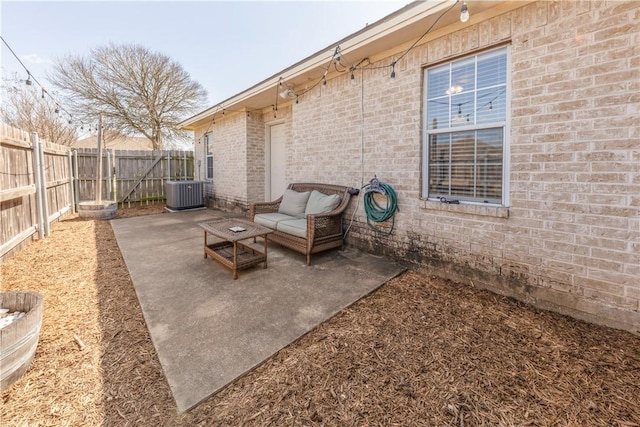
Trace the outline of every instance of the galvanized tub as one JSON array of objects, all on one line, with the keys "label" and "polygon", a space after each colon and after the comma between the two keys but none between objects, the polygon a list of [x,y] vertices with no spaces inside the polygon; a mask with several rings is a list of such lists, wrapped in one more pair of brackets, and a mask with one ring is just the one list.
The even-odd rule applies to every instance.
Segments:
[{"label": "galvanized tub", "polygon": [[39,333],[41,328],[43,311],[43,296],[35,292],[7,291],[9,292],[0,292],[0,308],[9,309],[9,312],[24,312],[24,316],[15,320],[0,330],[0,390],[5,390],[26,372],[34,358],[39,338]]}]

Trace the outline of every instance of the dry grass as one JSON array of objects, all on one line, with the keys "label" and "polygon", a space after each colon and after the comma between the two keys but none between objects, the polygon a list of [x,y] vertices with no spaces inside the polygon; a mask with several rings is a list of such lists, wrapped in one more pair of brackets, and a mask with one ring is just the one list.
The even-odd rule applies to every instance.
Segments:
[{"label": "dry grass", "polygon": [[[275,426],[371,426],[446,426],[513,425],[640,426],[640,338],[631,334],[580,322],[552,313],[539,311],[488,292],[434,278],[417,271],[409,271],[325,323],[241,379],[187,413],[178,414],[148,332],[130,278],[109,223],[70,218],[55,225],[51,238],[35,242],[1,266],[2,289],[40,291],[45,297],[44,319],[37,354],[27,374],[2,394],[0,425],[23,426],[152,426],[238,425]],[[162,207],[118,211],[120,216],[159,213]]]}]

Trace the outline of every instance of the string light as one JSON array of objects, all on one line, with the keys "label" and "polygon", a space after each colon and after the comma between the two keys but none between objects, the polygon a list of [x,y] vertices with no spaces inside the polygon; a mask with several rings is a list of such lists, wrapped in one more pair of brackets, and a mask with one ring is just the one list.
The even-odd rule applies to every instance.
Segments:
[{"label": "string light", "polygon": [[396,75],[395,71],[395,67],[396,63],[394,60],[391,65],[392,69],[392,71],[390,75],[390,79],[393,80],[394,80]]},{"label": "string light", "polygon": [[462,23],[466,23],[469,20],[470,16],[466,2],[464,0],[461,6],[460,20]]},{"label": "string light", "polygon": [[16,53],[2,36],[0,36],[0,39],[19,63],[24,69],[27,73],[28,76],[25,82],[26,85],[31,86],[35,82],[41,89],[41,98],[44,99],[46,94],[56,105],[55,113],[59,114],[60,110],[64,112],[69,116],[69,122],[71,122],[72,116],[67,110],[60,106],[60,103],[53,97],[30,71],[20,59]]}]

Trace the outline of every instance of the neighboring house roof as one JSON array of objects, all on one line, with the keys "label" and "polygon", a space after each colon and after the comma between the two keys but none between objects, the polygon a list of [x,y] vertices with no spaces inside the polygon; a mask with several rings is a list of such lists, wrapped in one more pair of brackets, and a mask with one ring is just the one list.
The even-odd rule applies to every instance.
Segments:
[{"label": "neighboring house roof", "polygon": [[[395,12],[339,41],[251,87],[181,122],[178,126],[183,129],[194,130],[210,121],[213,116],[222,112],[223,108],[229,111],[238,110],[255,111],[269,107],[274,101],[274,89],[282,76],[286,81],[287,85],[303,92],[305,87],[321,78],[334,54],[336,46],[340,46],[342,55],[356,62],[367,57],[372,63],[407,50],[413,43],[420,45],[434,38],[442,35],[438,30],[456,23],[460,15],[453,13],[443,16],[441,12],[457,4],[457,0],[428,0],[413,2]],[[503,12],[534,1],[488,1],[473,2],[473,15],[479,15],[490,9]],[[334,71],[326,75],[327,81],[340,74]],[[429,37],[422,37],[430,27]]]},{"label": "neighboring house roof", "polygon": [[[120,135],[108,135],[105,139],[104,148],[118,150],[153,150],[153,145],[152,141],[144,137],[132,137]],[[97,148],[97,136],[93,135],[86,138],[77,140],[69,145],[74,148]]]}]

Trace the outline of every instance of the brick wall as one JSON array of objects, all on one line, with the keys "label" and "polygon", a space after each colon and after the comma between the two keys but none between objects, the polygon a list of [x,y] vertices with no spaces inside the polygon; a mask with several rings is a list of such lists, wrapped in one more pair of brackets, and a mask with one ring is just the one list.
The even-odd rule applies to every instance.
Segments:
[{"label": "brick wall", "polygon": [[[390,69],[357,70],[353,86],[347,72],[299,97],[299,102],[278,111],[278,120],[286,120],[288,153],[286,169],[287,181],[314,181],[360,187],[375,176],[397,190],[399,206],[392,236],[377,235],[367,226],[361,199],[354,199],[345,217],[345,227],[349,226],[348,244],[418,264],[428,272],[486,288],[583,319],[640,332],[640,221],[638,211],[640,204],[640,127],[638,120],[640,109],[640,2],[543,1],[482,20],[477,17],[431,36],[397,63],[395,82],[389,79]],[[423,73],[424,67],[500,45],[510,45],[510,72],[509,203],[508,207],[449,205],[422,199],[421,169]],[[264,195],[264,127],[275,120],[270,110],[258,118],[234,123],[240,129],[228,130],[226,138],[215,137],[227,151],[225,161],[243,161],[234,140],[243,147],[247,167],[233,166],[215,181],[216,197],[261,201]],[[386,65],[398,57],[399,52],[372,65]]]},{"label": "brick wall", "polygon": [[[243,113],[231,113],[223,120],[217,120],[200,129],[195,132],[196,143],[195,145],[196,155],[204,156],[205,147],[203,136],[206,132],[210,132],[212,136],[211,144],[213,155],[213,180],[207,181],[205,185],[208,205],[232,211],[242,211],[247,207],[248,190],[247,183],[248,179],[247,162],[248,146],[246,142],[248,138],[247,127],[247,116]],[[197,157],[202,160],[201,166],[203,180],[206,175],[206,162],[204,157]]]},{"label": "brick wall", "polygon": [[[405,56],[396,68],[396,81],[390,82],[388,69],[357,71],[355,87],[350,84],[348,73],[329,82],[325,88],[304,95],[294,107],[291,168],[294,180],[322,181],[359,187],[375,175],[398,191],[399,205],[393,237],[378,236],[367,227],[361,203],[347,241],[364,249],[429,266],[432,272],[478,285],[581,318],[633,330],[640,330],[639,197],[638,163],[640,155],[639,131],[640,39],[638,27],[640,2],[577,2],[537,2],[429,41]],[[510,207],[447,205],[421,199],[421,127],[423,67],[501,44],[509,44],[511,65]],[[393,56],[379,61],[380,65],[391,63]]]}]

